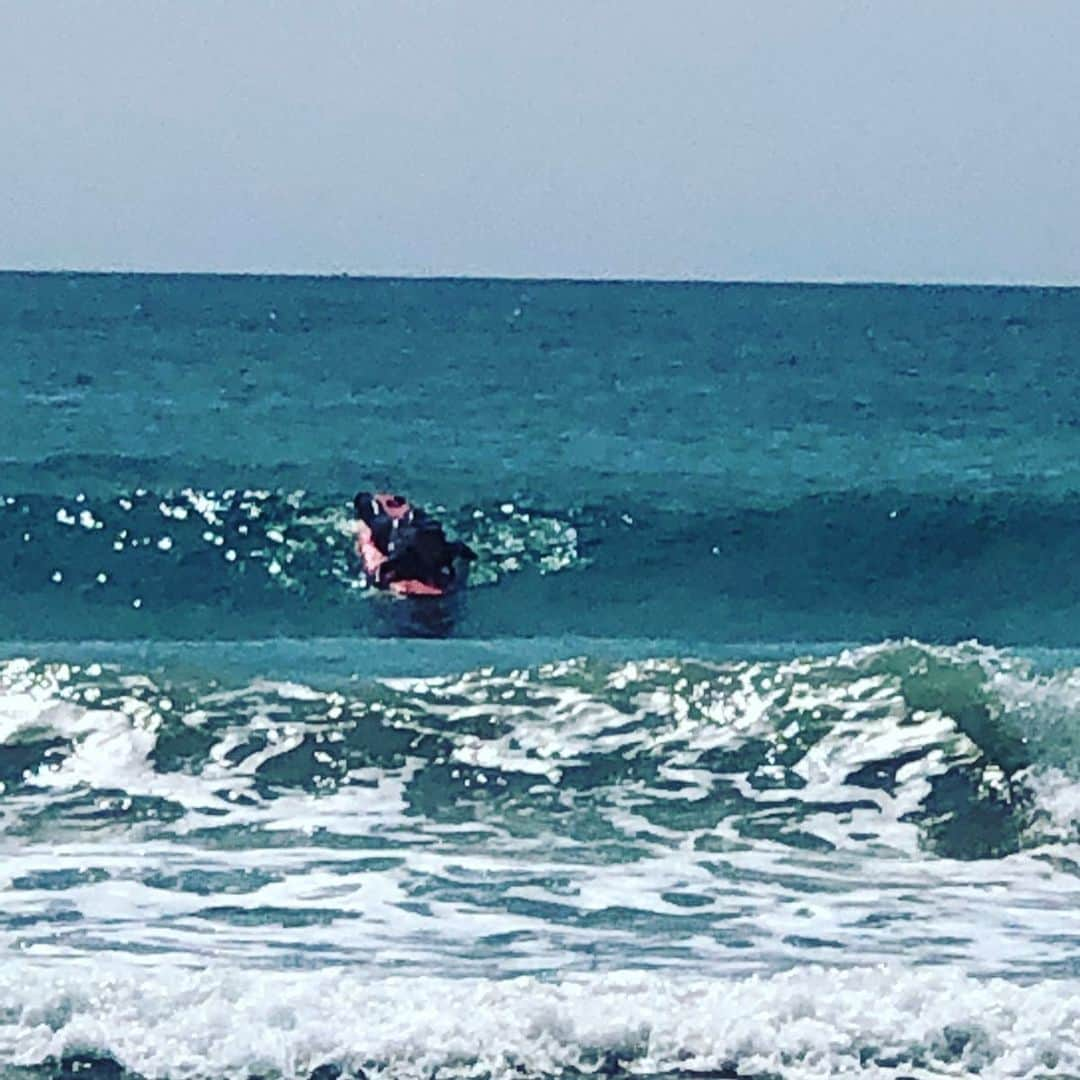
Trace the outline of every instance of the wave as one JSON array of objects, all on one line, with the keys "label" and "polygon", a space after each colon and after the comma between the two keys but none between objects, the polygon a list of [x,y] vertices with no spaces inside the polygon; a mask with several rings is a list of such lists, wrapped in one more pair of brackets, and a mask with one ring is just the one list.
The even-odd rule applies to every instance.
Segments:
[{"label": "wave", "polygon": [[656,657],[624,662],[585,657],[500,673],[487,668],[448,677],[379,679],[328,691],[293,682],[265,680],[226,690],[217,679],[22,659],[0,663],[0,727],[5,793],[119,791],[131,804],[114,821],[234,811],[236,802],[272,809],[275,800],[293,791],[329,795],[369,781],[365,770],[408,774],[403,797],[412,808],[452,821],[539,807],[575,792],[593,809],[631,808],[655,828],[815,849],[884,845],[907,851],[918,845],[957,858],[983,858],[1077,836],[1072,804],[1080,745],[1080,668],[1040,674],[1023,658],[975,644],[936,647],[909,640],[844,650],[832,655],[769,661],[715,661]]},{"label": "wave", "polygon": [[211,967],[196,971],[104,962],[60,967],[47,961],[19,960],[0,968],[0,1054],[18,1075],[137,1076],[183,1080],[257,1076],[324,1079],[365,1076],[425,1080],[433,1076],[491,1078],[593,1076],[782,1077],[786,1080],[821,1076],[926,1077],[976,1074],[987,1079],[1080,1073],[1080,984],[1070,981],[1022,986],[998,980],[975,980],[951,971],[884,967],[808,968],[764,978],[702,979],[634,972],[573,976],[554,981],[367,977],[354,971],[268,973]]},{"label": "wave", "polygon": [[409,625],[410,605],[386,604],[360,587],[344,497],[293,490],[201,489],[159,493],[140,488],[115,496],[10,494],[0,498],[0,565],[8,587],[0,597],[0,638],[212,638],[323,635],[513,637],[566,634],[620,637],[670,637],[697,641],[871,640],[908,635],[936,641],[975,638],[1013,643],[1073,645],[1077,642],[1078,563],[1069,557],[1080,523],[1078,506],[1012,492],[978,499],[882,492],[807,496],[776,506],[706,504],[685,489],[660,497],[638,489],[621,502],[582,503],[522,494],[434,509],[481,556],[471,571],[469,597],[436,626]]},{"label": "wave", "polygon": [[[225,636],[231,629],[256,627],[264,634],[278,630],[372,629],[372,610],[357,600],[372,598],[362,581],[345,502],[310,499],[303,491],[227,490],[221,492],[190,489],[162,494],[139,489],[107,499],[26,495],[0,497],[0,549],[9,586],[0,605],[0,624],[11,636],[48,627],[51,635],[73,637],[142,634],[151,626],[156,637]],[[571,519],[542,513],[504,501],[494,506],[470,507],[451,515],[436,507],[454,533],[468,542],[480,555],[469,584],[483,587],[529,567],[545,575],[582,563],[576,529]],[[402,628],[392,617],[386,624],[391,632]]]},{"label": "wave", "polygon": [[181,658],[166,669],[20,659],[0,664],[0,952],[66,959],[109,954],[186,967],[223,961],[268,971],[361,965],[373,978],[407,973],[441,978],[644,970],[727,977],[766,976],[811,963],[948,964],[967,975],[1032,981],[1077,977],[1075,912],[1080,901],[1080,804],[1076,754],[1079,669],[1039,672],[1021,658],[974,644],[942,648],[906,641],[770,660],[583,657],[500,671],[488,667],[437,677],[334,681],[255,679],[193,671]]}]

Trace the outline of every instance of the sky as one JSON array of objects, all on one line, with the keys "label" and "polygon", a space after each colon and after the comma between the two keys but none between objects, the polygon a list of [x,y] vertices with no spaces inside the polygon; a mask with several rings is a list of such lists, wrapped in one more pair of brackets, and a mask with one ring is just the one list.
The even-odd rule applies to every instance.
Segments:
[{"label": "sky", "polygon": [[933,281],[1080,284],[1080,0],[253,0],[0,0],[0,268],[747,280]]}]

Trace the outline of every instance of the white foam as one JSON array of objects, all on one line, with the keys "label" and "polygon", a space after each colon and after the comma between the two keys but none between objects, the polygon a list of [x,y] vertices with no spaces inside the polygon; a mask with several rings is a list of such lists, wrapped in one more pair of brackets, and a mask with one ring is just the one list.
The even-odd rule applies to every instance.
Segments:
[{"label": "white foam", "polygon": [[734,1063],[744,1075],[771,1072],[792,1080],[826,1076],[932,1076],[978,1074],[985,1079],[1076,1074],[1080,1069],[1080,983],[1060,980],[1025,986],[994,980],[974,980],[948,970],[869,967],[848,969],[804,968],[765,978],[699,979],[630,971],[545,982],[533,978],[489,979],[373,978],[358,968],[286,973],[215,967],[197,970],[140,966],[103,957],[95,962],[58,964],[27,956],[0,968],[0,1057],[15,1065],[33,1065],[79,1051],[105,1054],[149,1078],[169,1076],[177,1080],[257,1074],[304,1077],[324,1063],[404,1080],[425,1080],[441,1069],[455,1076],[510,1077],[552,1075],[574,1068],[590,1073],[607,1057],[636,1073],[717,1069]]},{"label": "white foam", "polygon": [[1029,840],[1047,843],[1060,843],[1065,840],[1080,844],[1080,789],[1075,778],[1060,769],[1051,767],[1041,768],[1033,767],[1025,771],[1017,777],[1033,795],[1036,810],[1026,832]]}]

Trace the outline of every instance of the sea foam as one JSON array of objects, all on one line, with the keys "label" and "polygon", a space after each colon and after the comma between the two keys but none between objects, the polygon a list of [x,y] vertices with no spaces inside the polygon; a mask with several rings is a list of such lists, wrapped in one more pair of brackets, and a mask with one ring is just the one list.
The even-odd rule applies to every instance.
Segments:
[{"label": "sea foam", "polygon": [[570,1071],[643,1074],[737,1068],[741,1076],[768,1073],[789,1078],[852,1075],[884,1077],[980,1074],[983,1078],[1073,1075],[1080,1069],[1080,982],[1067,980],[1026,986],[965,977],[952,970],[902,967],[804,968],[766,977],[714,981],[635,971],[572,977],[560,981],[408,978],[371,979],[355,969],[280,974],[239,969],[167,970],[101,960],[94,963],[40,963],[27,956],[0,971],[0,1056],[14,1065],[34,1065],[78,1054],[107,1057],[147,1078],[305,1077],[321,1066],[394,1078],[553,1076]]}]

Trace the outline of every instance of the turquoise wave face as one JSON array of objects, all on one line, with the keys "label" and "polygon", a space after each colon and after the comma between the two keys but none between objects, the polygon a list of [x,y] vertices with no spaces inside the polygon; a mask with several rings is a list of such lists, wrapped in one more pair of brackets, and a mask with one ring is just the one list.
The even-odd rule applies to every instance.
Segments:
[{"label": "turquoise wave face", "polygon": [[1080,523],[1080,506],[1015,494],[973,499],[844,494],[811,497],[765,509],[732,504],[679,510],[653,500],[600,505],[553,504],[521,494],[484,503],[429,507],[478,553],[463,602],[440,606],[394,603],[365,589],[354,552],[348,496],[248,489],[222,491],[187,488],[177,492],[126,491],[112,496],[0,494],[0,559],[6,588],[0,592],[0,640],[267,638],[275,636],[449,636],[484,639],[569,635],[715,642],[876,640],[910,634],[938,642],[976,637],[1010,644],[1068,646],[1077,644],[1080,565],[1070,554]]},{"label": "turquoise wave face", "polygon": [[[425,605],[389,604],[373,607],[354,549],[354,536],[346,500],[317,500],[298,492],[184,490],[164,495],[138,489],[112,498],[0,496],[0,536],[9,585],[0,604],[0,632],[12,637],[218,636],[269,636],[275,633],[425,633],[423,620],[410,620],[409,611],[425,611]],[[473,588],[485,587],[526,569],[544,575],[583,565],[577,529],[569,512],[560,517],[503,502],[495,506],[469,507],[451,514],[436,508],[451,533],[467,541],[479,556],[469,578]],[[445,635],[453,626],[449,618],[434,624]]]}]

